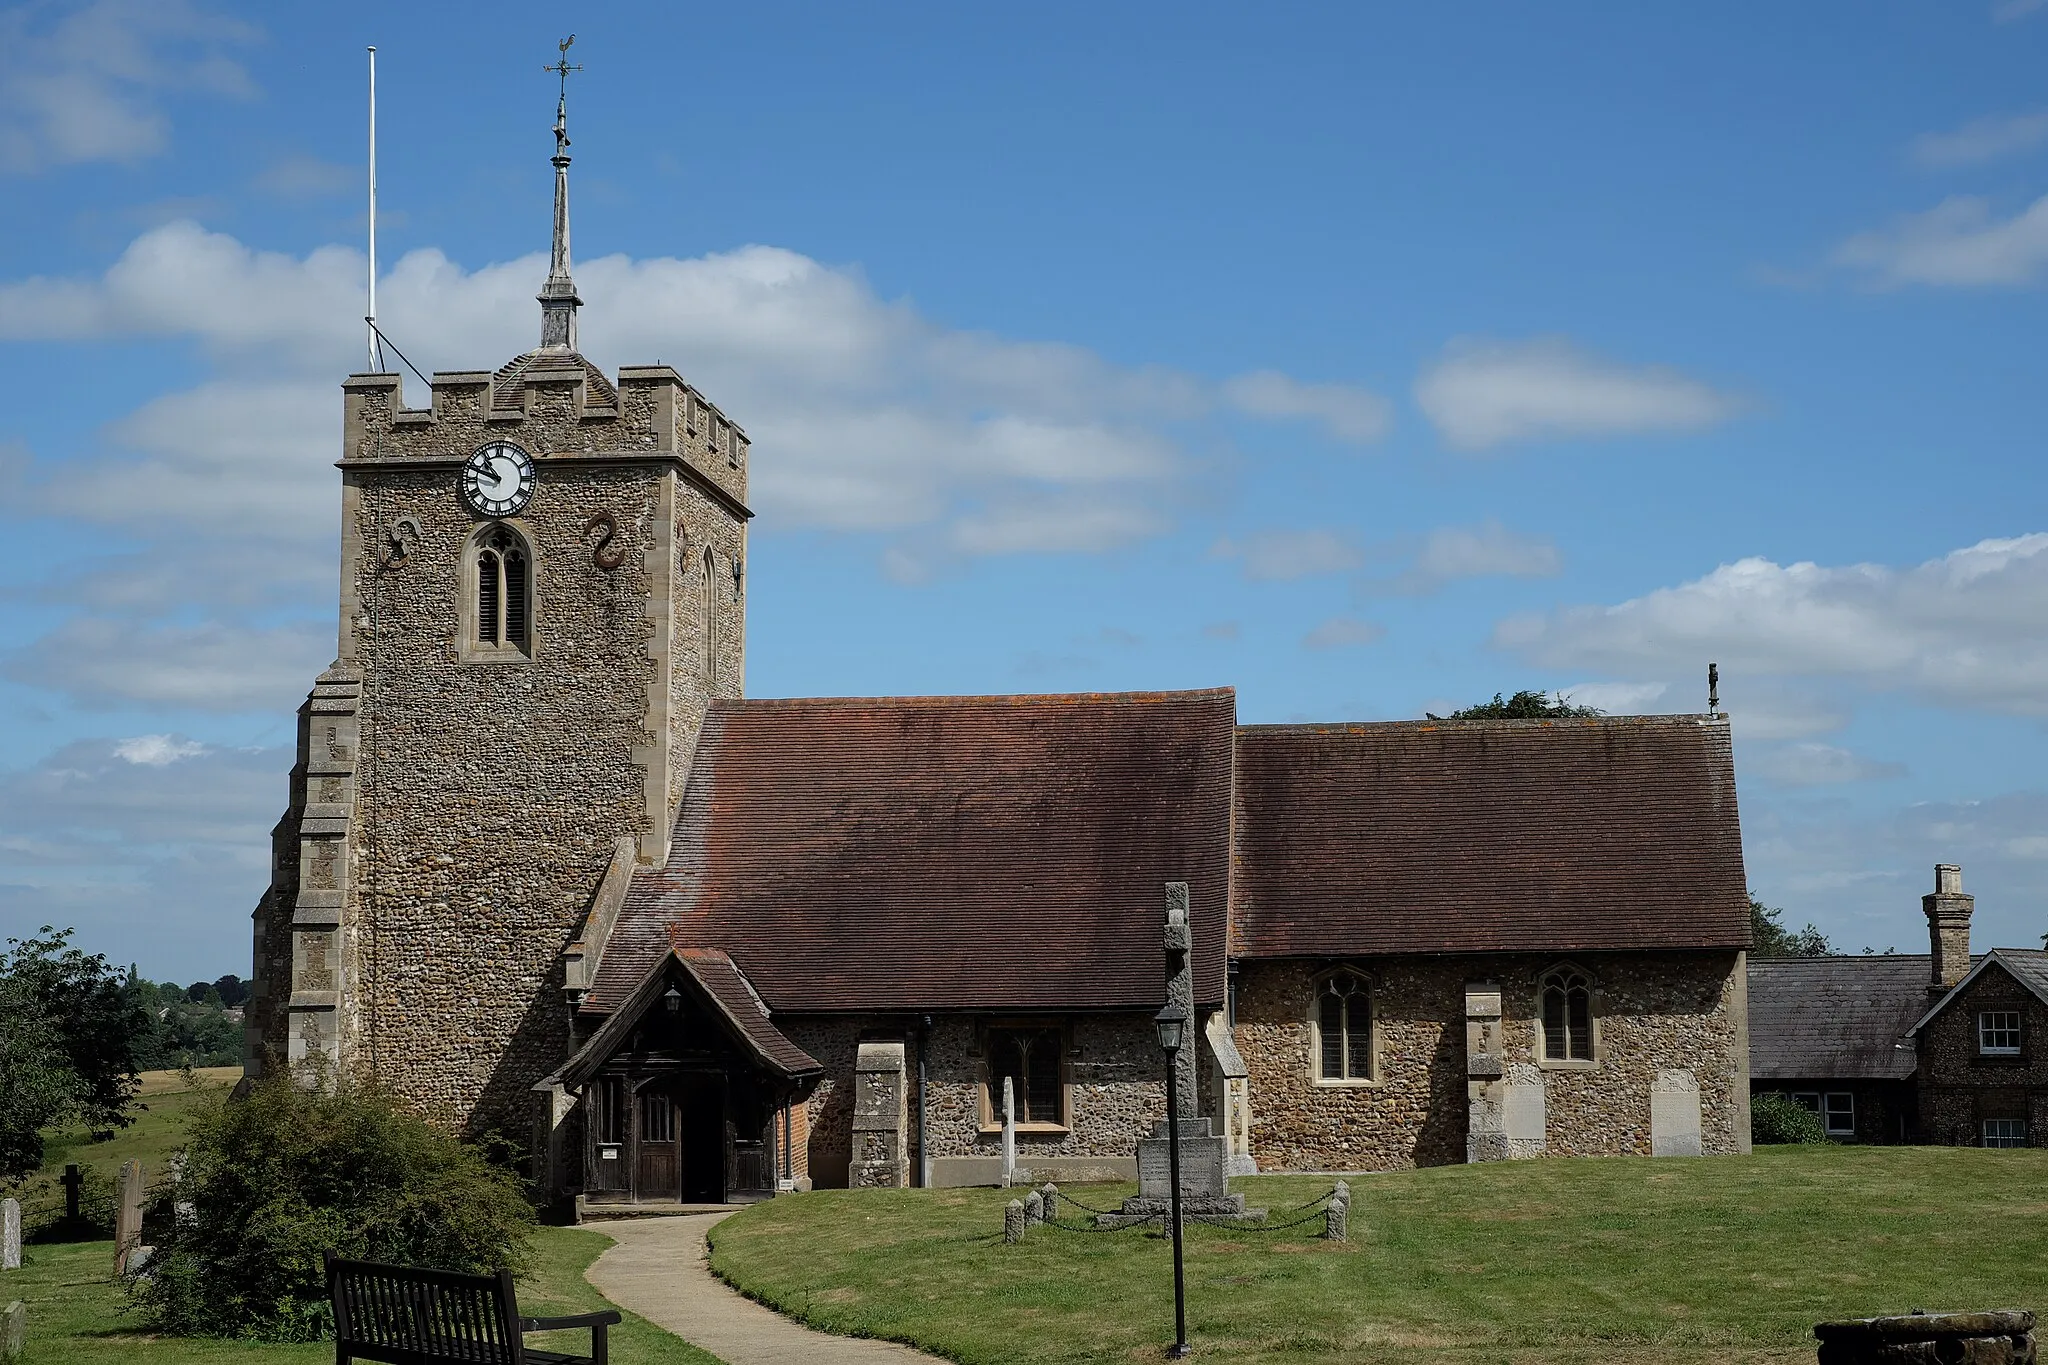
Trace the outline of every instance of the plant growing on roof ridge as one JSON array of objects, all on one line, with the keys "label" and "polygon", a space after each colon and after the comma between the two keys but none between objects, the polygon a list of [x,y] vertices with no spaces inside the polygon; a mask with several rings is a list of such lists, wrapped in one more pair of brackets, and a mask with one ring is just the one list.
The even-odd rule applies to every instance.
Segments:
[{"label": "plant growing on roof ridge", "polygon": [[1496,692],[1492,700],[1456,710],[1446,717],[1425,712],[1429,720],[1465,720],[1583,718],[1600,716],[1606,713],[1597,707],[1574,705],[1562,692],[1554,697],[1548,692],[1523,689],[1504,700],[1501,693]]}]

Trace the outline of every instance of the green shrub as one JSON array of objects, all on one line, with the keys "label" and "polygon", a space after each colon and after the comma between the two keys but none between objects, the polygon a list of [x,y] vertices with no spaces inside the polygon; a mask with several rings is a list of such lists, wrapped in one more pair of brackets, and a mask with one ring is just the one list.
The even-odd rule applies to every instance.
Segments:
[{"label": "green shrub", "polygon": [[1825,1144],[1828,1139],[1820,1116],[1788,1095],[1777,1092],[1754,1093],[1751,1102],[1752,1143],[1757,1144]]},{"label": "green shrub", "polygon": [[314,1093],[274,1077],[251,1087],[243,1098],[220,1096],[202,1102],[192,1114],[178,1199],[191,1207],[160,1239],[150,1274],[134,1285],[134,1301],[159,1332],[301,1342],[321,1337],[330,1319],[321,1256],[328,1251],[352,1258],[481,1273],[526,1268],[531,1258],[532,1207],[515,1175],[490,1163],[476,1148],[432,1127],[378,1091],[345,1085]]}]

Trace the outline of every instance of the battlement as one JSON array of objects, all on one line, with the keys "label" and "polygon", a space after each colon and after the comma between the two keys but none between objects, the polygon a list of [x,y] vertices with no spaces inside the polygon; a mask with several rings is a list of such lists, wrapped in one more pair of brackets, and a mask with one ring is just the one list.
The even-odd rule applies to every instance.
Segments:
[{"label": "battlement", "polygon": [[405,407],[402,375],[391,373],[355,373],[344,380],[344,462],[447,458],[494,439],[516,439],[537,457],[584,452],[637,450],[677,455],[736,500],[745,501],[750,442],[744,430],[669,365],[621,367],[615,381],[577,352],[534,350],[495,370],[435,372],[428,408]]}]

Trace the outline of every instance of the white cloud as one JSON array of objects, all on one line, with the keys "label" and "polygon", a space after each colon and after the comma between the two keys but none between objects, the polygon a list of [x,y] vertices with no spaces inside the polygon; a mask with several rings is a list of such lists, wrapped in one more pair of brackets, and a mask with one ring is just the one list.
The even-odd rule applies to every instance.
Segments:
[{"label": "white cloud", "polygon": [[1610,715],[1655,714],[1645,710],[1670,692],[1669,684],[1662,682],[1629,683],[1625,682],[1585,682],[1558,689],[1557,694],[1572,704],[1592,707]]},{"label": "white cloud", "polygon": [[131,764],[153,767],[161,767],[206,753],[206,747],[196,741],[182,740],[167,734],[147,734],[121,740],[115,743],[112,751],[114,756]]},{"label": "white cloud", "polygon": [[253,93],[246,71],[227,52],[254,40],[257,31],[244,23],[204,12],[183,0],[101,0],[63,13],[46,27],[40,22],[54,7],[24,4],[0,15],[0,142],[0,169],[19,172],[54,165],[97,161],[132,162],[161,151],[168,142],[168,123],[159,105],[163,94],[179,90],[240,97]]},{"label": "white cloud", "polygon": [[162,763],[132,758],[141,741],[162,741],[168,751],[184,751],[191,742],[161,735],[125,740],[93,739],[69,743],[26,770],[0,771],[0,925],[31,926],[47,923],[76,926],[87,951],[105,951],[119,963],[136,962],[147,977],[209,980],[225,971],[248,975],[246,919],[268,879],[268,829],[284,806],[288,750],[202,749]]},{"label": "white cloud", "polygon": [[1468,339],[1453,344],[1415,383],[1415,399],[1447,444],[1457,449],[1480,450],[1519,441],[1697,430],[1724,421],[1742,409],[1739,399],[1666,367],[1627,365],[1592,355],[1563,337],[1511,342]]},{"label": "white cloud", "polygon": [[1555,667],[1592,669],[1626,679],[1683,677],[1715,659],[1729,678],[1839,679],[1865,690],[1900,693],[1935,704],[2005,714],[2048,715],[2048,532],[1988,540],[1916,566],[1781,564],[1755,557],[1724,565],[1701,578],[1612,606],[1586,606],[1509,619],[1496,626],[1492,642],[1529,660]]},{"label": "white cloud", "polygon": [[1223,386],[1226,399],[1239,410],[1253,416],[1281,419],[1306,419],[1320,422],[1334,438],[1356,444],[1367,444],[1383,438],[1391,427],[1392,406],[1381,396],[1353,386],[1303,383],[1278,372],[1267,370],[1234,377]]},{"label": "white cloud", "polygon": [[1908,143],[1908,158],[1925,168],[1942,169],[1980,164],[2033,149],[2048,140],[2048,109],[2022,114],[1984,117],[1946,133],[1923,133]]},{"label": "white cloud", "polygon": [[1348,617],[1335,617],[1320,623],[1304,637],[1302,643],[1304,647],[1313,650],[1324,650],[1371,645],[1383,638],[1386,632],[1384,627],[1378,624]]},{"label": "white cloud", "polygon": [[1239,539],[1222,538],[1210,550],[1212,558],[1240,559],[1245,577],[1255,582],[1284,581],[1343,572],[1358,567],[1363,561],[1362,552],[1349,535],[1336,531],[1312,528],[1295,530],[1275,529],[1252,533]]},{"label": "white cloud", "polygon": [[195,624],[143,627],[125,619],[78,615],[36,641],[0,656],[0,672],[20,683],[62,691],[86,706],[146,705],[216,711],[288,712],[305,693],[312,677],[334,656],[334,626],[303,623],[266,627],[207,621]]},{"label": "white cloud", "polygon": [[2037,278],[2048,264],[2048,195],[2036,200],[2024,210],[2008,218],[1995,218],[1986,199],[1956,195],[1924,213],[1901,216],[1885,229],[1859,233],[1844,241],[1831,256],[1834,265],[1865,272],[1872,283],[1883,288],[1907,285],[1985,286],[2026,284]]},{"label": "white cloud", "polygon": [[1906,775],[1906,769],[1903,764],[1871,760],[1844,748],[1811,741],[1769,746],[1744,759],[1743,771],[1782,786],[1801,787],[1892,779]]},{"label": "white cloud", "polygon": [[2001,23],[2013,22],[2037,12],[2048,0],[1996,0],[1992,7],[1991,11],[1994,22]]}]

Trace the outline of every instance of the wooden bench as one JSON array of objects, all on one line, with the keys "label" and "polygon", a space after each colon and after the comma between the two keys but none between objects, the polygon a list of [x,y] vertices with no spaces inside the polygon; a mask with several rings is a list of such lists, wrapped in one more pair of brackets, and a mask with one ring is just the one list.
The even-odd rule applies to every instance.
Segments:
[{"label": "wooden bench", "polygon": [[[622,1321],[616,1310],[554,1318],[519,1317],[512,1274],[476,1275],[340,1259],[328,1253],[325,1264],[336,1335],[337,1365],[361,1360],[389,1365],[607,1365],[607,1328]],[[522,1337],[530,1332],[590,1328],[592,1352],[585,1356],[526,1347]]]}]

